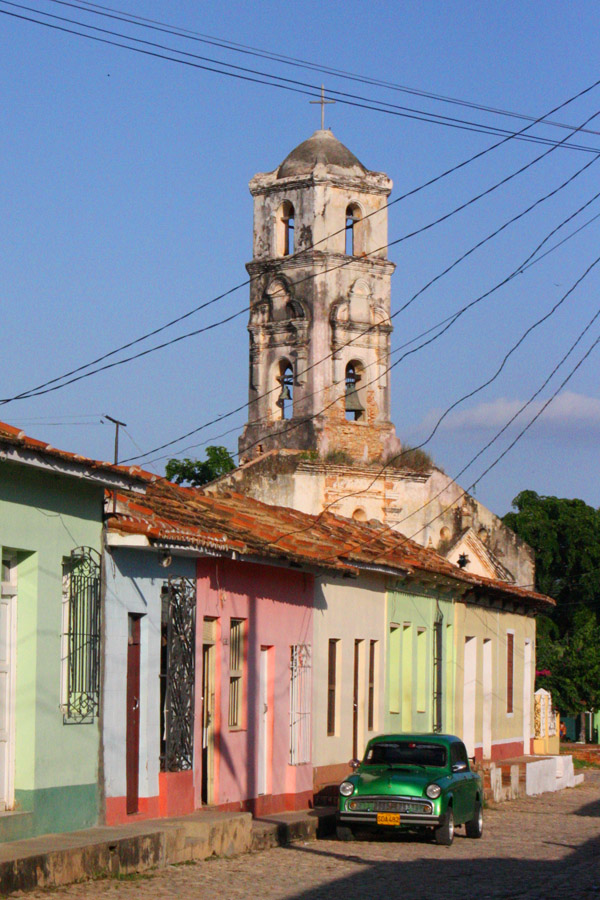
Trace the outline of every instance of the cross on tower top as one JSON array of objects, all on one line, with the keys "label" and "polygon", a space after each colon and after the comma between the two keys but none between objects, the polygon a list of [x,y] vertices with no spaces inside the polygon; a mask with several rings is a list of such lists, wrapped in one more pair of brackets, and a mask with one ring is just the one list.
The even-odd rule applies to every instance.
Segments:
[{"label": "cross on tower top", "polygon": [[321,96],[319,100],[314,100],[308,101],[312,104],[317,104],[321,105],[321,130],[324,130],[324,109],[325,105],[330,104],[334,104],[336,101],[328,99],[325,99],[324,85],[322,83],[321,88]]}]

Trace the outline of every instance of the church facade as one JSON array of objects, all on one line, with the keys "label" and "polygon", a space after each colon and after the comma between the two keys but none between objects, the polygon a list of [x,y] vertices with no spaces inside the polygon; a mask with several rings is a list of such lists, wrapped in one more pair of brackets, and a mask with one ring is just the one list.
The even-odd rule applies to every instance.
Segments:
[{"label": "church facade", "polygon": [[211,486],[216,491],[233,488],[265,502],[315,514],[325,509],[358,521],[376,520],[437,551],[469,572],[526,586],[534,584],[533,552],[502,521],[438,468],[403,452],[390,417],[391,279],[395,266],[387,257],[387,205],[393,182],[384,173],[370,171],[328,130],[319,130],[293,150],[275,171],[255,175],[249,185],[254,201],[253,259],[247,267],[251,277],[248,420],[239,442],[240,467]]}]

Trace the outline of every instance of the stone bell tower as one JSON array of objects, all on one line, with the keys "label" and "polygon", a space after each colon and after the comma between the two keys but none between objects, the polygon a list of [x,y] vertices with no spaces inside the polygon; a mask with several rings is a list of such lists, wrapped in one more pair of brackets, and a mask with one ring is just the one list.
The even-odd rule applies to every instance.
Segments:
[{"label": "stone bell tower", "polygon": [[398,452],[400,446],[390,419],[389,365],[390,337],[390,279],[395,267],[387,258],[387,200],[393,183],[385,174],[370,171],[328,130],[319,130],[293,150],[275,171],[256,175],[249,184],[254,201],[253,260],[246,266],[251,277],[249,331],[250,336],[249,417],[239,444],[241,461],[247,461],[272,449],[316,450],[323,459],[333,450],[342,450],[358,462],[369,462]]}]

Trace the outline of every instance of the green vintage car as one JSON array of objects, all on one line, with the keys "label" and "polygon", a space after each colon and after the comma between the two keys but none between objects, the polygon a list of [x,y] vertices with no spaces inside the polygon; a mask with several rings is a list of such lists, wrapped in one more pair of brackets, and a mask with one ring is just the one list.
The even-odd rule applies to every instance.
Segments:
[{"label": "green vintage car", "polygon": [[350,764],[356,771],[340,784],[337,829],[339,839],[348,839],[358,830],[398,831],[402,829],[425,829],[433,831],[437,843],[447,845],[452,843],[456,826],[465,824],[467,837],[481,838],[483,828],[483,787],[481,777],[471,770],[465,746],[459,737],[437,734],[405,734],[382,735],[369,740],[362,763],[353,759]]}]

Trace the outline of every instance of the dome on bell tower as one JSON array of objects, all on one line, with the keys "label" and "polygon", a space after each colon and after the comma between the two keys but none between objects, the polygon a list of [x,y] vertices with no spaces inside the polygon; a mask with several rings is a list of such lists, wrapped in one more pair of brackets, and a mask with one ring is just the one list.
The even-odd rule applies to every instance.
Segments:
[{"label": "dome on bell tower", "polygon": [[277,174],[278,179],[290,177],[304,177],[310,175],[318,165],[322,165],[335,174],[350,174],[359,176],[366,174],[367,170],[351,151],[336,138],[330,130],[317,130],[311,137],[301,143],[287,156],[278,169]]}]

